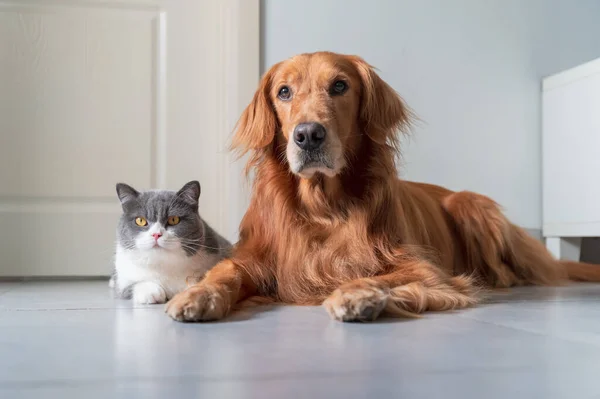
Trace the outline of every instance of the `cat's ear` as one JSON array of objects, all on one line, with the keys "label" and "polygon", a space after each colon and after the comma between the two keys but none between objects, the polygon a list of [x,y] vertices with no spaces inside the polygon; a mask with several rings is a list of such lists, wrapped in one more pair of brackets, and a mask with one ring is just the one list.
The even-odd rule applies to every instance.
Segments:
[{"label": "cat's ear", "polygon": [[127,202],[135,199],[139,196],[139,192],[137,191],[132,187],[126,184],[122,183],[118,183],[116,186],[116,191],[121,204],[125,204]]},{"label": "cat's ear", "polygon": [[190,181],[183,186],[176,194],[178,198],[191,205],[198,205],[198,203],[201,191],[201,187],[199,181]]}]

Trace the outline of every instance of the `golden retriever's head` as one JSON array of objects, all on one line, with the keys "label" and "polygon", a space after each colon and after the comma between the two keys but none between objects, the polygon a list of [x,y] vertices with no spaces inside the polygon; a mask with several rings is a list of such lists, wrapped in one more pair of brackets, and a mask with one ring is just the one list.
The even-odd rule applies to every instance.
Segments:
[{"label": "golden retriever's head", "polygon": [[358,57],[325,52],[298,55],[275,65],[264,75],[252,101],[241,116],[232,146],[242,151],[274,149],[276,156],[285,157],[291,171],[303,178],[310,178],[316,173],[334,176],[339,174],[366,139],[382,145],[396,143],[396,130],[407,121],[407,113],[402,101],[392,88],[381,79],[365,61]]}]

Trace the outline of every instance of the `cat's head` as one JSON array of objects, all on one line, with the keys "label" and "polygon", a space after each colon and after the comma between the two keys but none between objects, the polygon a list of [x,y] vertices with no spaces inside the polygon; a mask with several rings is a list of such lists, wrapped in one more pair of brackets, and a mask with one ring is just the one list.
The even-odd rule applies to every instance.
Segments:
[{"label": "cat's head", "polygon": [[179,191],[156,190],[139,192],[129,185],[122,183],[116,185],[117,194],[122,206],[123,212],[119,224],[117,235],[119,245],[125,249],[134,249],[152,251],[158,250],[167,251],[183,251],[190,256],[196,253],[200,247],[204,232],[204,228],[198,213],[198,202],[201,190],[199,182],[191,181],[183,186]]}]

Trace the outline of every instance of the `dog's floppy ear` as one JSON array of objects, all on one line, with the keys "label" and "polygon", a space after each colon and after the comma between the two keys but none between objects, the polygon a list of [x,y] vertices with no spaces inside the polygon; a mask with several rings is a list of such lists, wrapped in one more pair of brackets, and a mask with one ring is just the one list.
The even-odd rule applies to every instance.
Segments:
[{"label": "dog's floppy ear", "polygon": [[371,66],[360,57],[354,56],[351,59],[356,68],[361,80],[361,89],[360,120],[366,134],[374,141],[380,144],[391,144],[396,142],[397,131],[409,123],[410,119],[410,112],[405,105],[403,101],[393,88],[380,78]]},{"label": "dog's floppy ear", "polygon": [[262,149],[271,144],[275,137],[277,128],[277,119],[270,95],[271,86],[274,73],[279,63],[271,68],[262,78],[250,104],[244,110],[236,126],[236,131],[230,147],[242,155],[249,151]]}]

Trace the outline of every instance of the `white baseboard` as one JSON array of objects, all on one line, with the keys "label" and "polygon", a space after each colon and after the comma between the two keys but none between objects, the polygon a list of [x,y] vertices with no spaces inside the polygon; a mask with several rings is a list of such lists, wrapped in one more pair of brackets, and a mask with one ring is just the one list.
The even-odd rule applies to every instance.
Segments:
[{"label": "white baseboard", "polygon": [[529,234],[540,241],[543,241],[542,230],[540,229],[525,229]]}]

